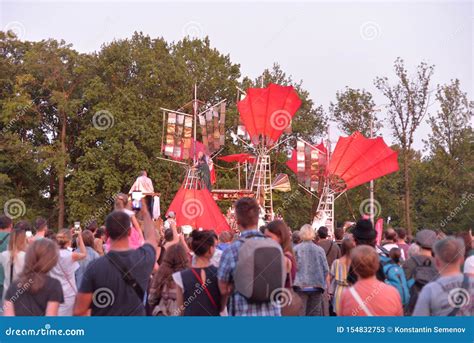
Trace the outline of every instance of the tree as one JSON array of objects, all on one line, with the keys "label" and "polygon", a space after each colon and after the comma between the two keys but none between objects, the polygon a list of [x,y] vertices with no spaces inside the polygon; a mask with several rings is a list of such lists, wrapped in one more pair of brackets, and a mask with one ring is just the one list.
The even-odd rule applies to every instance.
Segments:
[{"label": "tree", "polygon": [[375,85],[388,100],[387,110],[394,137],[400,145],[403,158],[403,169],[405,192],[404,206],[405,214],[405,223],[410,236],[412,232],[410,197],[410,158],[409,154],[412,147],[415,133],[426,114],[429,107],[429,102],[430,92],[429,87],[431,78],[435,67],[422,61],[417,67],[416,76],[410,78],[404,64],[403,59],[397,58],[394,64],[395,73],[398,81],[392,85],[389,81],[387,77],[377,77],[375,80]]},{"label": "tree", "polygon": [[467,95],[461,89],[459,80],[452,80],[449,84],[437,86],[436,99],[439,104],[439,109],[435,115],[430,116],[428,121],[431,126],[432,132],[425,143],[429,153],[425,160],[423,172],[423,200],[418,212],[423,216],[424,221],[430,225],[449,231],[464,229],[468,228],[472,219],[467,215],[474,212],[473,201],[474,195],[470,190],[474,189],[474,144],[473,129],[469,122],[474,114],[474,102],[468,100]]},{"label": "tree", "polygon": [[372,98],[372,94],[368,91],[346,87],[344,91],[336,93],[336,103],[331,102],[329,109],[332,119],[336,121],[339,129],[348,135],[358,131],[367,137],[370,137],[371,130],[370,129],[372,120],[373,126],[373,132],[375,133],[382,127],[382,123],[377,119],[375,109],[375,104]]}]

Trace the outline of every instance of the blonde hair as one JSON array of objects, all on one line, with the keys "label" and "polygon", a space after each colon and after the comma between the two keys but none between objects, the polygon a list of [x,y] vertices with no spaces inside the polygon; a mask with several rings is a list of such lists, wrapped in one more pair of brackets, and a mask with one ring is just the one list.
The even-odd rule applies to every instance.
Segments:
[{"label": "blonde hair", "polygon": [[315,237],[315,233],[313,229],[310,224],[305,224],[301,227],[300,232],[300,237],[302,241],[310,241],[314,240]]}]

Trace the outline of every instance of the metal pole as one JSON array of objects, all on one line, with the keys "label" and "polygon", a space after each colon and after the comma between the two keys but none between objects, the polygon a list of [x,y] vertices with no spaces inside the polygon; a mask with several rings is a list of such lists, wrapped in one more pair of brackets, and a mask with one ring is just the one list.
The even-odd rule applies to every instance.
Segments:
[{"label": "metal pole", "polygon": [[239,187],[238,185],[239,189],[238,187],[239,191],[241,188],[241,164],[242,163],[238,162],[238,179]]},{"label": "metal pole", "polygon": [[[370,219],[373,225],[375,224],[375,220],[374,215],[375,217],[374,204],[374,180],[370,180],[369,191],[370,189]],[[370,121],[370,137],[372,140],[373,136],[373,110],[371,110]]]},{"label": "metal pole", "polygon": [[193,165],[195,165],[197,156],[196,151],[197,128],[197,85],[195,82],[194,89],[194,98],[193,109],[194,123],[194,127],[193,136],[194,134],[193,141]]}]

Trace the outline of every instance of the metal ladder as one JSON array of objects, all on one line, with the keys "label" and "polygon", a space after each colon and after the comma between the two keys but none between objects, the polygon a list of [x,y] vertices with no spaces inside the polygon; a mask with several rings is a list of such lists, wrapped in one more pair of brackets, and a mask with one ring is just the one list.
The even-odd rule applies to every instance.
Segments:
[{"label": "metal ladder", "polygon": [[272,184],[270,155],[266,154],[258,156],[254,174],[253,173],[252,184],[251,189],[255,191],[257,201],[260,201],[262,195],[264,200],[263,206],[265,210],[265,214],[272,218],[273,216],[273,202],[271,184]]},{"label": "metal ladder", "polygon": [[186,176],[184,182],[184,188],[187,189],[201,189],[201,181],[197,173],[197,169],[195,168],[189,168],[186,174]]},{"label": "metal ladder", "polygon": [[327,216],[326,225],[331,236],[334,237],[334,202],[335,200],[334,193],[330,190],[329,185],[324,185],[323,191],[320,198],[317,209],[317,213],[323,213]]}]

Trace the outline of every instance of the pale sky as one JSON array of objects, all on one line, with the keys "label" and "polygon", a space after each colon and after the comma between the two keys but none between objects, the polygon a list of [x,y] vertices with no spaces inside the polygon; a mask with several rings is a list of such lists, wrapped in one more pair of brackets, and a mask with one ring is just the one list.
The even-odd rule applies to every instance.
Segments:
[{"label": "pale sky", "polygon": [[[436,66],[432,87],[458,77],[463,88],[473,100],[473,33],[474,13],[472,1],[406,1],[402,2],[314,1],[302,2],[288,1],[270,2],[231,1],[212,2],[190,1],[102,1],[0,1],[0,30],[12,29],[23,39],[35,41],[48,38],[63,39],[80,52],[90,52],[98,50],[102,44],[117,39],[130,37],[134,31],[140,31],[153,37],[161,36],[170,41],[176,41],[187,35],[199,37],[209,36],[213,47],[230,56],[232,61],[240,64],[242,74],[254,78],[275,62],[279,63],[287,74],[291,74],[295,80],[301,80],[316,104],[321,104],[327,109],[336,92],[347,86],[366,89],[372,92],[378,106],[387,103],[373,85],[374,77],[385,75],[393,79],[393,63],[397,56],[403,57],[410,72],[422,59]],[[421,141],[430,131],[425,123],[419,130],[415,148],[420,149],[424,146]],[[393,141],[385,121],[384,137],[389,144]],[[338,133],[332,129],[334,141]]]}]

